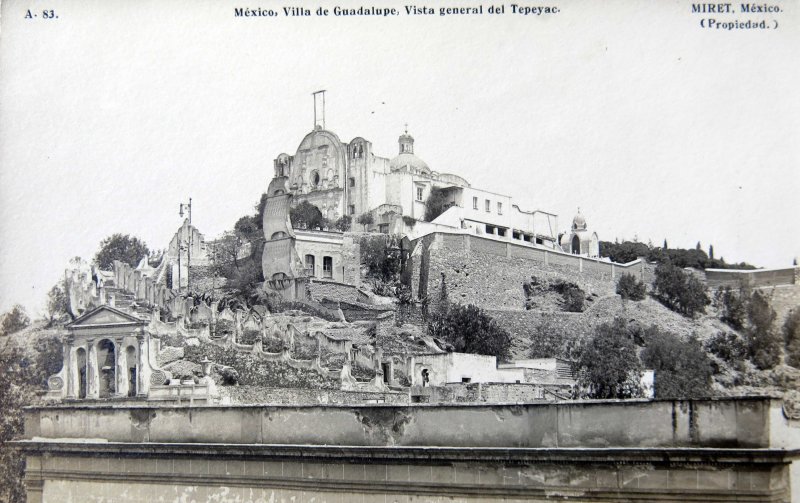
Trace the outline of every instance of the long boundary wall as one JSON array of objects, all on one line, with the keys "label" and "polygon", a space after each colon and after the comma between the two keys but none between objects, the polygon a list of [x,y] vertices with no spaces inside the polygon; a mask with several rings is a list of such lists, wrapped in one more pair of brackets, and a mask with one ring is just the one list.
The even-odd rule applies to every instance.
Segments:
[{"label": "long boundary wall", "polygon": [[630,273],[643,280],[645,276],[645,263],[639,259],[625,265],[531,246],[466,234],[449,234],[440,232],[425,236],[417,241],[410,262],[412,288],[417,297],[432,300],[439,298],[443,281],[446,283],[449,299],[455,302],[476,304],[486,308],[524,310],[524,298],[522,284],[535,274],[544,276],[555,275],[572,279],[588,293],[609,293],[614,291],[616,279],[623,273]]},{"label": "long boundary wall", "polygon": [[713,290],[727,286],[733,288],[738,288],[743,282],[747,282],[751,287],[756,288],[793,285],[800,284],[800,267],[790,267],[792,268],[770,269],[742,270],[718,269],[706,269],[705,274],[706,282],[709,288]]},{"label": "long boundary wall", "polygon": [[42,503],[110,498],[115,501],[204,500],[262,501],[269,500],[359,501],[457,498],[464,501],[508,500],[549,501],[556,498],[583,501],[788,501],[793,487],[791,464],[798,456],[798,426],[786,418],[778,401],[760,398],[691,401],[613,401],[510,405],[392,406],[258,406],[212,407],[61,406],[26,410],[25,439],[14,443],[26,453],[26,482],[29,503]]}]

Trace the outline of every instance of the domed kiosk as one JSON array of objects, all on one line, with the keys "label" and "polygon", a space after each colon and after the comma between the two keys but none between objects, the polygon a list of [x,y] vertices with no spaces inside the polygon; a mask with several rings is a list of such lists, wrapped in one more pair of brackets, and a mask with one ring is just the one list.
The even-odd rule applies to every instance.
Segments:
[{"label": "domed kiosk", "polygon": [[562,235],[560,243],[561,248],[564,252],[591,257],[599,257],[599,240],[596,232],[589,232],[585,218],[578,208],[578,212],[573,219],[571,231]]}]

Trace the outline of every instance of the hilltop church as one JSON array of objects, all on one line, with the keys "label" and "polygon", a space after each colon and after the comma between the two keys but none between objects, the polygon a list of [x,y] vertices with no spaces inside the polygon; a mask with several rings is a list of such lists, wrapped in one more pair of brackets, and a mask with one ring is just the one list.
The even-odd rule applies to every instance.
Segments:
[{"label": "hilltop church", "polygon": [[[317,207],[331,223],[343,217],[350,217],[354,230],[361,215],[369,214],[371,222],[363,230],[404,236],[409,242],[435,232],[479,235],[485,238],[591,257],[599,256],[597,235],[588,230],[585,219],[580,213],[574,218],[570,234],[559,235],[557,214],[541,210],[525,210],[509,196],[474,187],[461,176],[434,170],[415,152],[415,140],[406,129],[399,137],[397,154],[391,158],[375,155],[371,141],[360,136],[344,143],[337,134],[325,128],[323,108],[322,121],[317,121],[316,106],[314,129],[303,138],[293,155],[282,153],[274,159],[274,175],[269,187],[264,219],[265,246],[262,264],[265,278],[308,277],[359,284],[357,268],[348,267],[348,258],[355,254],[353,239],[342,233],[292,229],[287,217],[288,209],[305,201]],[[444,211],[430,222],[425,220],[426,202],[435,189],[445,198]]]}]

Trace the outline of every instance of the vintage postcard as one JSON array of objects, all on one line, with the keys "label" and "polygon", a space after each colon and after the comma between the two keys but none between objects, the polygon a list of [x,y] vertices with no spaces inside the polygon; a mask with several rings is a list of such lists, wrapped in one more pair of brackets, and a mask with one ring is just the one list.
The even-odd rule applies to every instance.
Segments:
[{"label": "vintage postcard", "polygon": [[800,501],[800,234],[793,226],[800,213],[800,2],[714,3],[681,0],[365,1],[4,0],[0,5],[0,434],[0,500],[38,502],[239,501]]}]

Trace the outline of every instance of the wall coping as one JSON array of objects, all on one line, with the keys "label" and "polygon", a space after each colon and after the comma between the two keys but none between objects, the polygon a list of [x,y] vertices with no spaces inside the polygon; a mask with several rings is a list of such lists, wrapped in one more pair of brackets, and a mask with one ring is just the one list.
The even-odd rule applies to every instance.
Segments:
[{"label": "wall coping", "polygon": [[770,268],[748,269],[726,269],[706,268],[705,271],[708,272],[716,272],[738,274],[752,274],[764,272],[773,272],[790,271],[794,271],[800,268],[800,266],[790,266],[792,267]]},{"label": "wall coping", "polygon": [[414,242],[429,236],[434,236],[438,234],[453,236],[467,236],[471,239],[481,239],[492,242],[506,244],[525,249],[531,249],[543,252],[572,258],[573,259],[581,259],[586,261],[605,264],[627,268],[643,262],[642,258],[638,258],[628,263],[618,263],[598,257],[588,257],[569,253],[532,244],[521,244],[513,240],[503,239],[496,239],[467,232],[455,232],[434,231],[417,237]]},{"label": "wall coping", "polygon": [[283,409],[306,408],[353,409],[364,408],[394,408],[403,409],[426,408],[483,408],[490,409],[500,407],[578,407],[612,405],[632,406],[653,403],[710,403],[733,402],[776,402],[781,400],[767,396],[743,396],[741,397],[724,397],[687,400],[677,399],[609,399],[597,400],[593,399],[534,401],[521,404],[517,402],[508,402],[487,404],[470,402],[456,403],[427,404],[423,403],[401,404],[246,404],[221,405],[217,404],[202,405],[154,404],[150,403],[134,404],[126,403],[122,404],[104,403],[60,403],[35,406],[27,406],[22,409],[31,412],[42,410],[107,409],[181,409],[194,408],[206,410],[213,409],[231,410],[236,409],[275,408]]}]

